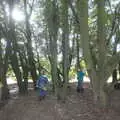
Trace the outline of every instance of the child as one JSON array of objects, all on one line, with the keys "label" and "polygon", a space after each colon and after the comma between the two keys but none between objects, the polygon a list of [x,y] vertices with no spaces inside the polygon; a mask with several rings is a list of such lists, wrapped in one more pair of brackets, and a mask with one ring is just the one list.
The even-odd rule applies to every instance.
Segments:
[{"label": "child", "polygon": [[38,88],[39,100],[40,100],[44,99],[47,94],[47,88],[48,80],[46,76],[45,75],[45,71],[42,71],[40,76],[38,80],[37,81],[36,87]]},{"label": "child", "polygon": [[83,92],[84,88],[83,90],[83,78],[85,74],[81,69],[78,69],[77,76],[78,83],[77,88],[77,92]]}]

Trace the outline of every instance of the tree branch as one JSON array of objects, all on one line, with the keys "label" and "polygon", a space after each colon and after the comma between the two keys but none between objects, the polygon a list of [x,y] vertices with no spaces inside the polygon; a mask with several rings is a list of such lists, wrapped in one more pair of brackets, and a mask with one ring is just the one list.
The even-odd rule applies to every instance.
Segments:
[{"label": "tree branch", "polygon": [[80,23],[79,18],[72,4],[72,2],[73,1],[69,0],[69,5],[72,11],[76,21],[76,24],[77,22],[79,26]]},{"label": "tree branch", "polygon": [[105,67],[106,66],[107,66],[106,69],[106,76],[107,80],[108,78],[112,73],[114,68],[116,67],[120,60],[120,52],[114,55],[106,61]]}]

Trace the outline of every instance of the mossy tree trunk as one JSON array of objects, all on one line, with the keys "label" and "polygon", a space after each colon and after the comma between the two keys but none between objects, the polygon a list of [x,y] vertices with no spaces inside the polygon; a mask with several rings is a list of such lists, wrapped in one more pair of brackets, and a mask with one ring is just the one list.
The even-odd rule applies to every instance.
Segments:
[{"label": "mossy tree trunk", "polygon": [[69,79],[68,75],[69,71],[69,61],[70,63],[69,58],[69,30],[68,15],[68,2],[70,1],[66,0],[61,0],[61,17],[62,31],[62,46],[63,60],[63,78],[64,82],[63,87],[63,96],[62,96],[64,101],[65,101],[67,94],[67,88]]}]

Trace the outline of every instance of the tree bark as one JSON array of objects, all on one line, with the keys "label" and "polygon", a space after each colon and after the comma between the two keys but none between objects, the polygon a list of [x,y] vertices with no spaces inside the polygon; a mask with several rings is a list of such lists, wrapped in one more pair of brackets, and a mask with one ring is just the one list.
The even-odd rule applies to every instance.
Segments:
[{"label": "tree bark", "polygon": [[99,85],[99,80],[97,76],[98,75],[95,68],[94,67],[94,66],[91,55],[90,48],[89,39],[88,24],[88,0],[78,0],[79,8],[80,8],[79,13],[80,23],[79,27],[80,25],[80,35],[82,43],[83,53],[84,58],[87,65],[88,73],[90,77],[92,84],[92,85],[94,96],[95,104],[98,101],[99,97],[99,89],[100,89],[98,85]]},{"label": "tree bark", "polygon": [[18,85],[19,89],[20,94],[23,90],[22,87],[22,76],[21,71],[19,67],[19,62],[17,54],[17,45],[15,32],[15,28],[14,21],[12,17],[12,14],[14,6],[14,0],[9,0],[9,13],[10,11],[9,18],[9,26],[8,35],[7,40],[8,38],[8,44],[10,48],[9,47],[10,52],[9,56],[12,67],[14,72],[17,79],[17,80]]},{"label": "tree bark", "polygon": [[[46,1],[46,14],[47,14],[46,17],[45,15],[47,21],[45,22],[47,22],[49,37],[49,47],[50,53],[49,58],[51,66],[51,71],[53,86],[53,91],[54,91],[56,96],[59,97],[58,81],[57,72],[57,47],[58,31],[58,8],[56,0],[52,0],[54,1]],[[47,15],[48,11],[50,13],[48,14]]]},{"label": "tree bark", "polygon": [[29,69],[33,80],[34,88],[36,88],[36,81],[38,77],[37,76],[36,68],[34,60],[34,55],[32,47],[31,32],[29,20],[30,16],[28,15],[27,8],[27,2],[28,1],[24,0],[24,8],[25,18],[26,32],[27,46],[27,50],[29,65]]},{"label": "tree bark", "polygon": [[105,75],[106,65],[105,67],[106,55],[106,51],[105,36],[105,7],[104,9],[105,1],[103,0],[96,0],[97,6],[97,17],[98,15],[97,22],[98,30],[97,32],[98,36],[97,34],[98,44],[98,49],[99,53],[98,68],[99,74],[98,74],[100,82],[100,95],[99,97],[101,106],[106,107],[108,102],[108,96],[106,92],[104,91],[104,87],[106,82]]},{"label": "tree bark", "polygon": [[6,46],[4,59],[2,56],[3,56],[2,49],[1,40],[0,42],[0,78],[2,85],[2,90],[1,88],[2,92],[1,90],[1,96],[0,97],[2,101],[3,99],[3,101],[8,99],[9,97],[9,91],[6,79],[6,75],[8,67],[8,55],[9,49],[8,51],[8,46]]},{"label": "tree bark", "polygon": [[69,65],[69,31],[68,16],[68,0],[61,0],[62,6],[62,12],[61,16],[62,22],[62,33],[63,31],[62,36],[62,43],[63,49],[62,47],[63,51],[62,50],[63,54],[63,77],[64,81],[63,88],[63,101],[65,101],[67,94],[67,89],[69,77],[68,78],[69,69],[68,71]]}]

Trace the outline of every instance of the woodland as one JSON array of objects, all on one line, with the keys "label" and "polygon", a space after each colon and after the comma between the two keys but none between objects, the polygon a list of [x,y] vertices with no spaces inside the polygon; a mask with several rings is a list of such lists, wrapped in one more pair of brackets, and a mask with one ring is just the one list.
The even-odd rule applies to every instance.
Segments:
[{"label": "woodland", "polygon": [[[120,120],[120,43],[120,0],[0,0],[0,120],[49,120],[114,120]],[[37,101],[36,88],[36,82],[41,74],[41,70],[45,70],[45,71],[50,83],[47,98],[43,101]],[[74,81],[76,73],[79,68],[83,69],[90,81],[88,82],[84,82],[84,93],[76,93],[76,81]],[[11,85],[7,82],[9,77],[16,83]],[[14,92],[10,92],[15,89],[18,89]],[[109,78],[112,81],[108,82]]]}]

